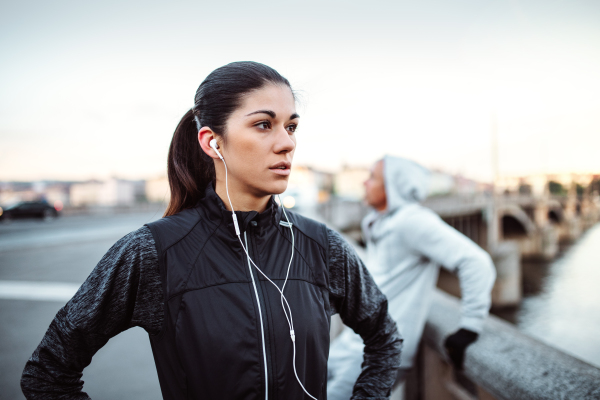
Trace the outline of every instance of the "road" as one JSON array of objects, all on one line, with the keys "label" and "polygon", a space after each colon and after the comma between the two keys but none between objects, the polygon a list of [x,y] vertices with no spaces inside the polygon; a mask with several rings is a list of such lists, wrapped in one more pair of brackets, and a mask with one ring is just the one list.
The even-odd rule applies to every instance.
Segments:
[{"label": "road", "polygon": [[[144,224],[160,217],[162,211],[124,214],[62,217],[48,222],[32,220],[0,224],[0,322],[0,400],[24,399],[20,386],[20,377],[25,363],[39,343],[54,316],[74,291],[86,278],[106,251],[121,237]],[[84,390],[95,400],[139,399],[158,400],[162,398],[147,333],[140,328],[133,328],[112,339],[95,355],[91,364],[83,372]]]}]

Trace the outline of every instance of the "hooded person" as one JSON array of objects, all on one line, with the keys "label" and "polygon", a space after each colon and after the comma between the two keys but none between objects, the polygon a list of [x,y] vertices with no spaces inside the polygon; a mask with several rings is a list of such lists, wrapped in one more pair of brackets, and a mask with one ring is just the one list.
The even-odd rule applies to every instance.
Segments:
[{"label": "hooded person", "polygon": [[[427,197],[431,172],[414,162],[403,158],[387,156],[373,166],[369,179],[365,181],[366,201],[373,209],[362,221],[363,236],[367,245],[367,266],[376,283],[388,299],[390,312],[404,338],[401,365],[398,381],[403,381],[413,364],[434,292],[440,266],[458,275],[462,297],[461,318],[457,332],[447,338],[445,344],[449,357],[456,368],[461,369],[466,347],[477,339],[489,310],[491,302],[491,291],[496,275],[493,263],[489,255],[468,238],[447,224],[434,212],[419,204]],[[361,372],[363,341],[350,329],[346,328],[332,344],[328,366],[328,400],[346,400],[351,396],[352,386]]]}]

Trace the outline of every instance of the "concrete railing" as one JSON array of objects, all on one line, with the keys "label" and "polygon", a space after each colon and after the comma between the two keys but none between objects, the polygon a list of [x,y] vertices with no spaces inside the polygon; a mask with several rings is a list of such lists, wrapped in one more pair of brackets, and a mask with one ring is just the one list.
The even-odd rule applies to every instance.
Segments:
[{"label": "concrete railing", "polygon": [[465,399],[600,399],[600,369],[577,359],[561,351],[523,334],[512,325],[492,315],[488,318],[478,341],[471,345],[466,351],[464,375],[467,379],[460,383],[462,374],[456,374],[446,361],[443,343],[446,337],[457,329],[460,313],[459,299],[437,290],[428,318],[423,338],[417,374],[418,389],[413,388],[412,393],[418,392],[418,396],[408,394],[407,399],[418,398],[425,400]]}]

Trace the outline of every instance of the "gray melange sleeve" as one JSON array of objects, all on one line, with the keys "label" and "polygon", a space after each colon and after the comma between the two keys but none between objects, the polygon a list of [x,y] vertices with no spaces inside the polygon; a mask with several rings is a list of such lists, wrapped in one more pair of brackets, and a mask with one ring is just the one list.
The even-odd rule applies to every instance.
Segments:
[{"label": "gray melange sleeve", "polygon": [[163,323],[163,300],[161,280],[158,269],[158,261],[154,241],[148,227],[143,227],[117,241],[104,256],[74,296],[56,315],[40,344],[26,364],[21,380],[21,387],[27,399],[90,399],[83,390],[82,370],[91,363],[92,357],[110,338],[131,327],[140,326],[151,335],[159,332]]},{"label": "gray melange sleeve", "polygon": [[329,255],[330,301],[332,308],[332,313],[339,313],[344,323],[361,336],[365,344],[362,371],[353,389],[352,400],[364,399],[377,400],[388,399],[400,364],[400,350],[403,343],[395,323],[388,313],[387,300],[378,288],[361,260],[352,247],[343,239],[339,233],[329,229],[328,233],[329,241]]}]

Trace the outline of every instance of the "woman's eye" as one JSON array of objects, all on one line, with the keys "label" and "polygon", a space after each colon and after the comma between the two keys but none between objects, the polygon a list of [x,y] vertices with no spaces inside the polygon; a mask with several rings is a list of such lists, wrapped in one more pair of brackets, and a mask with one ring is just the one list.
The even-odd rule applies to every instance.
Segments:
[{"label": "woman's eye", "polygon": [[296,131],[297,127],[298,126],[294,124],[287,126],[287,130],[293,133]]},{"label": "woman's eye", "polygon": [[254,125],[257,127],[261,129],[269,129],[270,127],[270,123],[268,121],[264,121]]}]

